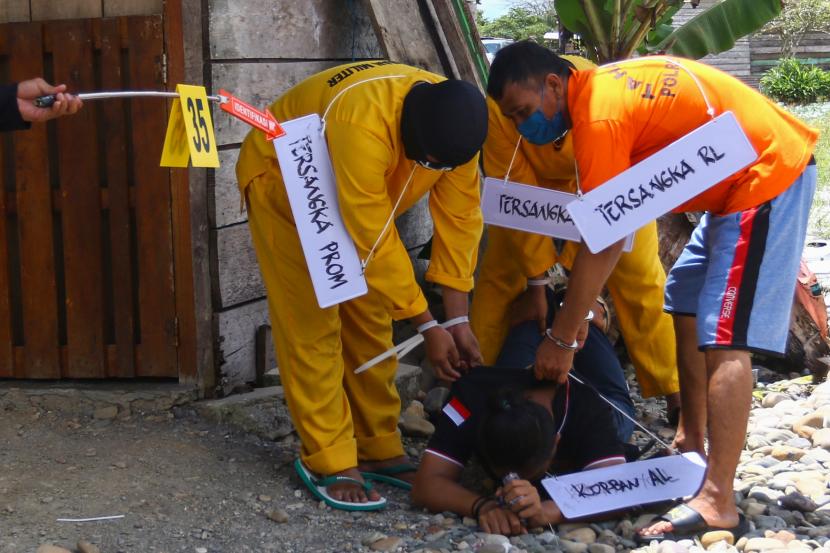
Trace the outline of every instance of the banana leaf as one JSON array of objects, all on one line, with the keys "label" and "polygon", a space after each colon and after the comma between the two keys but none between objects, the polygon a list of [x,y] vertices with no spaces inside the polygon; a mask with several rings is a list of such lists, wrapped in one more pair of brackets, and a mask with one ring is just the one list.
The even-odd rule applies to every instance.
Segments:
[{"label": "banana leaf", "polygon": [[[564,27],[570,31],[580,35],[585,38],[593,38],[593,34],[589,32],[588,22],[580,0],[554,0],[554,5],[556,13]],[[602,1],[592,0],[586,0],[594,3],[598,9],[602,9]]]},{"label": "banana leaf", "polygon": [[723,0],[697,16],[678,28],[661,42],[648,50],[662,52],[694,59],[698,59],[710,54],[715,54],[731,49],[737,40],[757,30],[780,13],[783,5],[781,0]]}]

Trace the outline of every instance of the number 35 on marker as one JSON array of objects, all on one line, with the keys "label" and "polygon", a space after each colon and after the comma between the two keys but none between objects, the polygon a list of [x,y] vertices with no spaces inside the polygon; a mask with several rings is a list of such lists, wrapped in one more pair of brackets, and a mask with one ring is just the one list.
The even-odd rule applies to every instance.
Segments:
[{"label": "number 35 on marker", "polygon": [[212,120],[205,87],[180,84],[175,87],[180,96],[173,100],[160,165],[166,167],[187,167],[189,158],[194,167],[220,167],[216,147]]}]

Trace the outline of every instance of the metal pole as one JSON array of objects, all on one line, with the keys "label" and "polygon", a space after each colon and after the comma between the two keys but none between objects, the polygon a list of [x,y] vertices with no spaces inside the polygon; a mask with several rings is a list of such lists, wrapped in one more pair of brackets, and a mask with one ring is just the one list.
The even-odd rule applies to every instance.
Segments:
[{"label": "metal pole", "polygon": [[[149,97],[176,98],[179,97],[179,93],[175,92],[151,91],[115,91],[111,92],[104,92],[82,93],[75,95],[82,101],[118,98]],[[56,95],[47,95],[36,98],[34,102],[37,107],[48,108],[52,106],[56,100]],[[206,96],[209,101],[220,103],[227,101],[227,98],[220,95]]]}]

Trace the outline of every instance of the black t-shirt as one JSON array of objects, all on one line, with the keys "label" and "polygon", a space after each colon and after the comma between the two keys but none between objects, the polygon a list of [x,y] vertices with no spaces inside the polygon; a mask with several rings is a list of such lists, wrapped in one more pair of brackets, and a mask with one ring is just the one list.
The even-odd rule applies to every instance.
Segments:
[{"label": "black t-shirt", "polygon": [[[617,437],[615,424],[610,408],[591,388],[569,379],[568,383],[559,387],[553,401],[552,408],[557,427],[564,422],[552,469],[557,474],[583,470],[603,461],[614,459],[625,461],[624,447]],[[427,452],[438,456],[463,467],[476,451],[477,430],[483,416],[489,398],[505,387],[527,388],[533,385],[535,378],[532,370],[507,368],[477,367],[456,381],[452,387],[449,401],[436,421],[436,429],[427,446]]]}]

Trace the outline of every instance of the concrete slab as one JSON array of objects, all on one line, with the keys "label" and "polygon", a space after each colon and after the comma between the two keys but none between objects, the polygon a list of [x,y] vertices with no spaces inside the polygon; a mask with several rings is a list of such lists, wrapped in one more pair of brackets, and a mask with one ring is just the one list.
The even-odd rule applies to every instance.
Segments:
[{"label": "concrete slab", "polygon": [[45,382],[29,381],[0,381],[0,411],[11,410],[43,410],[72,416],[106,418],[125,418],[134,415],[152,415],[169,411],[175,406],[185,405],[198,399],[198,390],[189,386],[183,386],[177,383],[126,382],[88,382],[66,381]]}]

